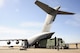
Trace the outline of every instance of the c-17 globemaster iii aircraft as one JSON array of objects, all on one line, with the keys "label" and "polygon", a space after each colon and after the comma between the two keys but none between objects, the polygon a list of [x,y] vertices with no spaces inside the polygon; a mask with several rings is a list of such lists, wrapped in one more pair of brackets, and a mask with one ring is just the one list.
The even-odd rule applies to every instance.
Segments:
[{"label": "c-17 globemaster iii aircraft", "polygon": [[73,15],[74,13],[62,11],[58,10],[60,9],[60,6],[55,9],[56,8],[52,8],[46,4],[43,3],[37,0],[35,2],[35,4],[38,6],[47,13],[47,15],[46,19],[44,23],[44,26],[41,33],[34,36],[29,39],[14,39],[0,40],[1,41],[8,41],[7,44],[8,44],[12,43],[9,41],[16,41],[16,45],[17,43],[18,45],[19,41],[22,41],[23,44],[22,45],[23,48],[25,49],[29,46],[35,45],[35,43],[41,41],[39,40],[47,39],[51,38],[51,37],[54,33],[55,32],[50,32],[51,25],[55,19],[57,14],[60,14],[67,15],[65,14],[69,15]]}]

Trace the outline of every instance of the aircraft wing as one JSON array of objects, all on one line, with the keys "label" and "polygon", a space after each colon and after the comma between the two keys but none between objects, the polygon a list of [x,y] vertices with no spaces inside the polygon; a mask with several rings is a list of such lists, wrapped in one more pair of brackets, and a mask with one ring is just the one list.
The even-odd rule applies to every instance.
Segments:
[{"label": "aircraft wing", "polygon": [[5,40],[0,40],[1,41],[14,41],[19,40],[20,41],[25,40],[27,39],[3,39]]},{"label": "aircraft wing", "polygon": [[19,44],[19,41],[26,41],[28,39],[3,39],[5,40],[0,40],[1,41],[6,41],[9,46],[11,43],[11,41],[16,41],[16,44]]}]

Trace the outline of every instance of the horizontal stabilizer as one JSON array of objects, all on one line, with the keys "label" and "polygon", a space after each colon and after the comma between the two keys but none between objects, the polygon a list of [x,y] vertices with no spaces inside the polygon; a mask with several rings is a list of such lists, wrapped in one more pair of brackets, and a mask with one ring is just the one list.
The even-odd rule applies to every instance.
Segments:
[{"label": "horizontal stabilizer", "polygon": [[62,14],[67,15],[65,14],[72,15],[76,13],[74,13],[62,11],[58,11],[57,15],[58,14]]}]

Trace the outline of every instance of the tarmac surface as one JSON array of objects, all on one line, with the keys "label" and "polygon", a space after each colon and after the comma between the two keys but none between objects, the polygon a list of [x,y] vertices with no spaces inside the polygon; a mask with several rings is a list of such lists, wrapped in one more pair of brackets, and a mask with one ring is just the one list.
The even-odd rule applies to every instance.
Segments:
[{"label": "tarmac surface", "polygon": [[80,49],[60,49],[59,51],[56,49],[49,49],[37,48],[29,48],[26,50],[19,50],[19,48],[12,48],[4,47],[0,47],[0,53],[80,53]]}]

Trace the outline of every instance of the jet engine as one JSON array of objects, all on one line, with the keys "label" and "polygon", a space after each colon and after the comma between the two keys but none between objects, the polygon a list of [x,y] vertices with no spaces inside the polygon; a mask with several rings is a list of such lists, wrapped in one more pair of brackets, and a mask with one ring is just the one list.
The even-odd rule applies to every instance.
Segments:
[{"label": "jet engine", "polygon": [[9,45],[12,43],[9,41],[6,43]]},{"label": "jet engine", "polygon": [[16,44],[19,44],[19,40],[18,41],[17,39]]}]

